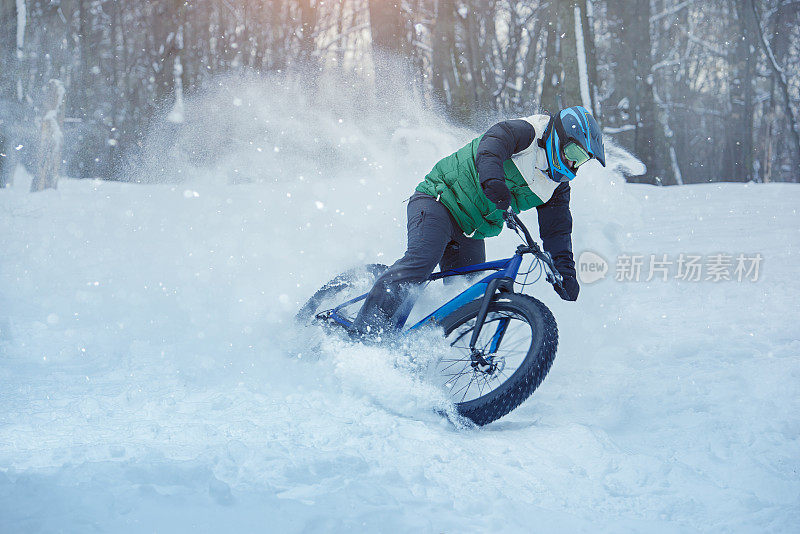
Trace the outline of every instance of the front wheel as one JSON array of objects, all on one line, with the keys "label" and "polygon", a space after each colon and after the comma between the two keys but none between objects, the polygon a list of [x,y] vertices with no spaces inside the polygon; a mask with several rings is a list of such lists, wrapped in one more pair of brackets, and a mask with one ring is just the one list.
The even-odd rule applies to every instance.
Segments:
[{"label": "front wheel", "polygon": [[516,293],[502,293],[490,304],[487,316],[473,351],[468,347],[481,303],[480,299],[469,303],[444,318],[441,323],[450,349],[448,354],[437,363],[437,373],[460,414],[479,425],[484,425],[503,417],[524,402],[542,382],[553,363],[558,343],[557,325],[551,312],[543,303],[533,297]]}]

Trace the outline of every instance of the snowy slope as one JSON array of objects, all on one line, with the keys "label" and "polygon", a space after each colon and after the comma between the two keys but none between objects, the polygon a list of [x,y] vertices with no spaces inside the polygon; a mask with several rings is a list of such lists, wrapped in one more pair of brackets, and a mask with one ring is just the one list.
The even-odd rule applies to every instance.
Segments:
[{"label": "snowy slope", "polygon": [[[800,522],[800,341],[797,269],[800,188],[789,185],[718,184],[669,188],[624,185],[618,176],[590,166],[581,171],[573,191],[576,251],[593,250],[613,263],[607,280],[583,287],[578,304],[561,302],[543,282],[531,290],[554,311],[560,330],[559,354],[549,376],[529,401],[503,420],[479,430],[455,428],[431,412],[442,399],[388,351],[327,340],[317,353],[290,321],[295,310],[320,284],[355,263],[392,260],[403,252],[405,198],[438,155],[458,146],[469,134],[406,124],[392,137],[371,136],[372,117],[347,125],[333,111],[321,120],[326,152],[367,146],[359,173],[347,174],[348,164],[329,164],[330,176],[311,165],[294,173],[282,166],[301,150],[291,136],[284,144],[238,148],[212,164],[171,160],[159,173],[189,179],[179,184],[134,184],[64,180],[57,191],[28,195],[26,177],[19,172],[15,187],[0,194],[0,532],[66,531],[70,532],[379,531],[640,532],[792,532]],[[614,281],[616,254],[714,254],[762,253],[764,260],[758,282]],[[507,253],[516,242],[506,234],[487,243],[490,257]],[[277,179],[234,185],[239,170]],[[257,93],[239,95],[233,106],[247,108]]]}]

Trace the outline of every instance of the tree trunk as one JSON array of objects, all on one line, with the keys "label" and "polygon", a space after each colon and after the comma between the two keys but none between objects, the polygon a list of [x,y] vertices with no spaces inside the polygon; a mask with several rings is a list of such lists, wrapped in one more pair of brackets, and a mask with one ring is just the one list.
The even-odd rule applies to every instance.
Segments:
[{"label": "tree trunk", "polygon": [[17,16],[16,0],[0,0],[0,27],[5,29],[0,35],[0,189],[11,184],[12,174],[12,129],[15,119],[12,110],[17,107],[16,102],[17,63],[16,54]]},{"label": "tree trunk", "polygon": [[432,30],[432,83],[433,97],[436,103],[443,106],[447,112],[452,112],[453,105],[452,92],[455,87],[455,76],[452,58],[455,51],[455,17],[456,11],[455,0],[438,0],[437,5],[435,24]]},{"label": "tree trunk", "polygon": [[152,4],[152,14],[156,19],[153,31],[153,38],[152,45],[154,57],[157,58],[155,62],[155,106],[164,105],[174,93],[175,81],[175,61],[179,51],[177,40],[177,30],[180,24],[180,11],[185,2],[181,0],[162,0]]},{"label": "tree trunk", "polygon": [[16,90],[15,90],[17,75],[16,60],[17,42],[16,44],[17,32],[17,13],[16,0],[0,0],[0,26],[3,30],[0,34],[0,102],[7,102],[15,99]]},{"label": "tree trunk", "polygon": [[750,50],[756,48],[757,44],[754,40],[756,31],[753,11],[746,6],[741,6],[739,1],[733,0],[730,11],[736,15],[736,27],[733,60],[729,69],[729,101],[730,113],[727,121],[730,125],[726,129],[724,155],[720,163],[722,179],[734,181],[748,181],[752,179],[753,161],[752,155],[753,107],[753,88],[754,60]]},{"label": "tree trunk", "polygon": [[577,3],[573,6],[574,16],[574,28],[576,39],[576,56],[578,61],[579,85],[581,96],[581,105],[588,110],[593,110],[592,99],[592,91],[590,87],[589,71],[588,66],[589,62],[587,50],[586,5],[586,0]]},{"label": "tree trunk", "polygon": [[643,181],[655,184],[665,183],[668,152],[663,134],[657,127],[657,113],[653,91],[650,26],[650,0],[613,0],[608,3],[610,32],[613,44],[612,61],[616,63],[614,71],[614,89],[610,98],[614,113],[606,116],[608,124],[618,130],[616,138],[621,145],[630,150],[647,165],[647,174],[641,177],[634,177],[631,181]]},{"label": "tree trunk", "polygon": [[593,0],[584,0],[581,13],[583,18],[582,22],[584,37],[584,43],[586,54],[586,58],[588,73],[588,81],[591,99],[593,107],[588,109],[592,112],[597,120],[601,121],[601,112],[598,92],[599,82],[597,70],[597,61],[595,39],[594,31]]},{"label": "tree trunk", "polygon": [[60,167],[63,142],[63,110],[64,86],[59,80],[51,79],[48,83],[45,90],[44,110],[45,112],[42,118],[38,157],[37,162],[37,171],[31,183],[31,192],[43,191],[48,188],[56,189]]},{"label": "tree trunk", "polygon": [[173,45],[175,50],[173,64],[173,89],[174,101],[172,109],[167,118],[171,122],[175,124],[181,124],[185,121],[184,90],[184,68],[182,62],[182,53],[184,49],[185,9],[184,4],[180,3],[177,7],[178,12],[175,14],[176,20],[176,25],[174,31]]},{"label": "tree trunk", "polygon": [[315,42],[314,33],[317,21],[317,8],[311,5],[311,0],[299,0],[301,29],[300,50],[300,58],[302,63],[312,72],[316,71],[315,59],[314,55],[315,47]]},{"label": "tree trunk", "polygon": [[[797,26],[800,9],[797,3],[786,2],[779,5],[774,15],[775,27],[772,38],[768,40],[762,33],[760,21],[757,16],[756,4],[752,4],[750,9],[754,14],[758,44],[767,56],[767,62],[773,72],[769,126],[771,135],[767,137],[770,149],[770,158],[768,162],[772,181],[800,181],[800,124],[789,99],[789,89],[785,73],[791,64],[790,50],[792,43],[792,34]],[[775,96],[776,91],[780,92],[784,110],[779,114],[778,100]],[[784,133],[788,128],[790,135]],[[783,114],[783,122],[779,116]],[[775,135],[780,131],[782,135]],[[788,172],[784,171],[788,167]]]},{"label": "tree trunk", "polygon": [[575,28],[575,12],[576,2],[568,1],[556,1],[550,3],[549,14],[551,23],[548,28],[545,77],[542,92],[541,103],[546,113],[553,114],[566,107],[577,105],[581,103],[580,83]]},{"label": "tree trunk", "polygon": [[373,60],[375,69],[376,87],[380,101],[388,102],[394,100],[400,86],[409,83],[411,70],[407,64],[407,58],[410,45],[407,38],[406,23],[406,17],[400,0],[369,0],[368,3],[372,41]]}]

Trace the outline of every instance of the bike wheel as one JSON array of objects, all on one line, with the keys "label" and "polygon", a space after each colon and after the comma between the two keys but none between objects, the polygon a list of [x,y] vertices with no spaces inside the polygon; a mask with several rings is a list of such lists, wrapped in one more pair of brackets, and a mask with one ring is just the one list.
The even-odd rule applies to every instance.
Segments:
[{"label": "bike wheel", "polygon": [[[367,265],[351,269],[337,276],[319,289],[304,305],[296,315],[296,320],[303,324],[312,324],[317,314],[335,307],[351,299],[368,292],[372,287],[377,279],[389,267],[381,264],[367,264]],[[363,301],[358,301],[340,312],[352,321],[363,303]]]},{"label": "bike wheel", "polygon": [[[468,347],[481,303],[480,299],[465,305],[443,319],[442,324],[450,350],[438,363],[435,375],[439,377],[461,415],[480,425],[485,425],[502,417],[516,408],[531,395],[544,379],[554,360],[558,339],[557,325],[551,312],[542,302],[530,296],[514,293],[501,294],[491,305],[475,347],[485,356],[474,356]],[[506,323],[505,332],[495,352],[491,353],[492,341],[498,326]]]}]

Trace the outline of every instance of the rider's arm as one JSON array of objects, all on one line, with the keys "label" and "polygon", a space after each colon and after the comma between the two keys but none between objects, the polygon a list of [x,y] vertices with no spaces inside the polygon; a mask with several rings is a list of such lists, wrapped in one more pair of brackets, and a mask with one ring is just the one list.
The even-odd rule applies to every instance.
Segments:
[{"label": "rider's arm", "polygon": [[569,207],[570,195],[570,182],[564,182],[557,187],[549,201],[537,207],[540,235],[544,249],[550,253],[559,272],[565,279],[571,278],[569,285],[565,282],[565,287],[570,290],[569,300],[576,300],[579,288],[577,283],[575,266],[572,249],[571,237],[573,222]]},{"label": "rider's arm", "polygon": [[[528,148],[536,137],[534,127],[525,120],[518,119],[497,123],[487,130],[478,145],[475,160],[481,186],[485,194],[496,204],[505,201],[506,205],[510,199],[510,194],[506,185],[503,167],[503,163],[514,154]],[[498,205],[501,210],[506,208]]]}]

